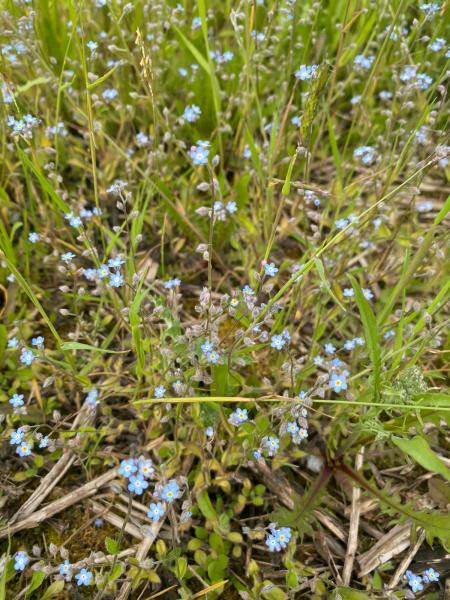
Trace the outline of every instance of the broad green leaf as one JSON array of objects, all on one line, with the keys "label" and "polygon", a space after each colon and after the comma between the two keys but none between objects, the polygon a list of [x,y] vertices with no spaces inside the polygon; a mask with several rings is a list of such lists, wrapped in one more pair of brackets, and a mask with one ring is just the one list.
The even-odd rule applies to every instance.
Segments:
[{"label": "broad green leaf", "polygon": [[108,552],[113,555],[117,554],[119,550],[119,544],[116,540],[109,537],[106,537],[105,542],[105,546]]},{"label": "broad green leaf", "polygon": [[113,582],[121,576],[123,572],[125,567],[122,563],[117,563],[112,570],[110,576],[109,574],[108,580],[109,582]]},{"label": "broad green leaf", "polygon": [[52,583],[46,590],[41,598],[41,600],[48,600],[60,594],[60,593],[64,588],[64,584],[65,584],[64,580],[57,580]]},{"label": "broad green leaf", "polygon": [[227,556],[221,553],[216,559],[211,561],[208,566],[208,575],[210,579],[213,583],[219,580],[223,579],[225,573],[228,565],[229,560]]},{"label": "broad green leaf", "polygon": [[45,572],[41,571],[34,571],[32,576],[30,585],[27,591],[27,598],[34,591],[39,588],[42,584],[46,576]]},{"label": "broad green leaf", "polygon": [[427,470],[441,475],[450,482],[450,470],[438,457],[430,447],[428,443],[423,437],[418,435],[411,439],[402,438],[394,436],[392,438],[393,442],[402,451],[410,456],[423,467]]},{"label": "broad green leaf", "polygon": [[203,490],[197,497],[197,502],[200,510],[206,519],[213,521],[217,521],[217,514],[212,504],[207,491]]}]

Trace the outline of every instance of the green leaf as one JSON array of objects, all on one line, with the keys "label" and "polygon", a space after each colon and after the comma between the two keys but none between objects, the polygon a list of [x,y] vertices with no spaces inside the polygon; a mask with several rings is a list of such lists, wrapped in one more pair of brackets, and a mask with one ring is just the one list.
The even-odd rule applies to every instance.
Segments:
[{"label": "green leaf", "polygon": [[343,600],[367,600],[367,596],[366,593],[355,590],[348,588],[340,587],[336,589],[336,593],[333,597],[334,600],[337,600],[337,598],[341,598]]},{"label": "green leaf", "polygon": [[212,504],[207,491],[203,490],[197,497],[197,502],[200,510],[206,519],[213,521],[217,521],[217,514]]},{"label": "green leaf", "polygon": [[375,317],[371,308],[367,300],[366,300],[358,283],[353,276],[349,275],[355,294],[356,301],[362,320],[366,342],[368,347],[372,364],[374,384],[374,398],[376,402],[379,398],[380,392],[381,370],[381,359],[377,327]]},{"label": "green leaf", "polygon": [[64,588],[64,584],[65,584],[64,580],[57,580],[52,583],[46,590],[41,598],[41,600],[48,600],[53,597],[59,594]]},{"label": "green leaf", "polygon": [[282,188],[282,194],[286,196],[288,196],[290,192],[291,185],[291,181],[293,169],[297,156],[297,150],[292,157],[290,161],[285,181]]},{"label": "green leaf", "polygon": [[45,572],[41,571],[34,571],[32,576],[30,585],[27,591],[27,596],[37,589],[41,586],[46,576]]},{"label": "green leaf", "polygon": [[116,70],[116,69],[121,65],[117,64],[113,67],[102,76],[101,76],[91,83],[87,85],[87,89],[90,91],[94,89],[106,81]]},{"label": "green leaf", "polygon": [[20,147],[16,145],[16,150],[22,161],[34,174],[38,180],[41,186],[47,193],[49,195],[53,202],[63,213],[70,212],[70,208],[68,204],[57,194],[48,180],[30,159]]},{"label": "green leaf", "polygon": [[76,342],[64,342],[60,348],[65,351],[72,350],[87,350],[95,352],[114,354],[118,354],[127,353],[127,350],[120,351],[116,351],[105,349],[100,347],[94,346],[88,344]]},{"label": "green leaf", "polygon": [[226,555],[221,554],[215,559],[210,562],[208,566],[208,575],[212,583],[223,579],[226,570],[228,565],[229,560]]},{"label": "green leaf", "polygon": [[38,85],[45,84],[51,81],[51,79],[47,77],[42,76],[27,82],[27,83],[23,85],[18,87],[16,93],[19,94],[27,91],[31,88]]},{"label": "green leaf", "polygon": [[394,436],[392,438],[393,442],[399,449],[413,458],[418,463],[428,471],[442,475],[447,481],[450,481],[450,471],[442,461],[438,457],[430,447],[428,443],[423,437],[418,435],[411,439],[401,438]]},{"label": "green leaf", "polygon": [[108,552],[113,555],[117,554],[119,550],[119,543],[115,540],[109,537],[106,537],[105,542],[105,546]]},{"label": "green leaf", "polygon": [[341,303],[332,290],[331,286],[326,276],[324,267],[322,262],[320,258],[314,257],[314,262],[320,278],[323,285],[326,290],[331,297],[339,306],[344,312],[348,312],[347,311],[346,307]]},{"label": "green leaf", "polygon": [[117,563],[112,570],[110,575],[109,575],[108,579],[109,583],[114,581],[120,577],[124,570],[124,565],[121,563]]},{"label": "green leaf", "polygon": [[182,580],[185,576],[187,571],[188,564],[186,558],[182,557],[181,557],[177,560],[176,569],[176,573],[175,573],[178,580]]}]

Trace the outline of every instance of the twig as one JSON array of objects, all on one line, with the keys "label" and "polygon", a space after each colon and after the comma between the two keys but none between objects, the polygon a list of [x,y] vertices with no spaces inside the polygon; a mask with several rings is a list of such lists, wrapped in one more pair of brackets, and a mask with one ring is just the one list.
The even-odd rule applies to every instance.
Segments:
[{"label": "twig", "polygon": [[138,526],[134,524],[129,522],[124,525],[124,519],[118,515],[110,511],[104,506],[94,500],[91,500],[90,503],[95,514],[99,514],[108,522],[120,530],[123,528],[125,532],[139,540],[143,540],[144,537]]},{"label": "twig", "polygon": [[421,530],[417,540],[414,546],[410,550],[405,557],[401,562],[397,568],[388,585],[388,589],[392,589],[396,587],[405,572],[409,566],[413,559],[423,542],[425,538],[425,531]]},{"label": "twig", "polygon": [[50,517],[96,493],[101,487],[107,484],[114,479],[117,475],[116,469],[112,469],[102,475],[80,487],[61,498],[49,504],[40,510],[32,513],[17,523],[8,523],[8,525],[0,529],[0,539],[12,535],[21,530],[35,527]]},{"label": "twig", "polygon": [[[16,522],[20,517],[24,517],[33,513],[49,494],[70,468],[75,460],[76,456],[73,448],[67,448],[53,467],[42,480],[37,488],[13,516],[10,522]],[[82,426],[87,426],[93,423],[95,417],[95,413],[89,405],[84,404],[74,421],[73,426],[74,430]],[[79,434],[77,434],[75,439],[79,439]]]},{"label": "twig", "polygon": [[[360,514],[360,504],[361,488],[354,486],[352,490],[352,500],[349,531],[347,549],[342,575],[343,586],[348,586],[350,582],[357,548],[359,526]],[[364,452],[364,446],[355,457],[355,470],[357,471],[362,468]]]},{"label": "twig", "polygon": [[[150,535],[146,535],[142,541],[139,545],[136,551],[136,559],[141,562],[145,559],[165,520],[164,518],[163,518],[156,522],[152,522],[150,529],[151,530]],[[116,600],[126,600],[131,592],[132,586],[132,581],[128,579],[128,580],[123,583],[119,593]]]}]

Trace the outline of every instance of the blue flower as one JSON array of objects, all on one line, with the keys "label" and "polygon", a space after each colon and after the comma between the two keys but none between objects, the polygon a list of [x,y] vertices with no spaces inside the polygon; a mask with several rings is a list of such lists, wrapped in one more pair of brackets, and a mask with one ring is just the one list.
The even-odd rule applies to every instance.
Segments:
[{"label": "blue flower", "polygon": [[374,296],[372,291],[368,288],[363,288],[362,290],[364,298],[367,300],[369,300],[373,299]]},{"label": "blue flower", "polygon": [[274,436],[270,436],[265,439],[265,446],[269,454],[269,456],[272,456],[278,451],[279,447],[279,439]]},{"label": "blue flower", "polygon": [[391,329],[384,333],[384,336],[383,336],[385,340],[389,339],[391,337],[395,336],[395,330]]},{"label": "blue flower", "polygon": [[245,296],[251,296],[255,295],[255,293],[253,289],[248,285],[245,285],[242,291]]},{"label": "blue flower", "polygon": [[200,17],[194,17],[193,21],[192,19],[192,24],[191,26],[193,30],[194,30],[201,27],[201,24],[202,22]]},{"label": "blue flower", "polygon": [[15,558],[14,569],[17,571],[23,571],[29,562],[29,558],[28,554],[24,551],[20,551],[16,553]]},{"label": "blue flower", "polygon": [[116,98],[118,94],[118,91],[112,88],[108,88],[102,93],[102,97],[107,101],[110,101]]},{"label": "blue flower", "polygon": [[72,564],[66,559],[63,563],[59,565],[59,574],[63,576],[70,576],[73,568]]},{"label": "blue flower", "polygon": [[235,201],[229,201],[226,205],[226,209],[230,214],[234,214],[237,210],[237,205]]},{"label": "blue flower", "polygon": [[119,474],[125,476],[123,477],[130,478],[137,470],[136,461],[133,459],[126,459],[121,461],[118,471]]},{"label": "blue flower", "polygon": [[73,259],[74,259],[76,255],[74,253],[70,252],[62,253],[60,257],[63,262],[67,264],[71,263]]},{"label": "blue flower", "polygon": [[25,365],[30,366],[36,358],[32,350],[24,348],[23,347],[20,358],[20,362]]},{"label": "blue flower", "polygon": [[89,281],[94,281],[97,277],[97,270],[92,268],[88,268],[83,270],[83,276]]},{"label": "blue flower", "polygon": [[149,478],[153,474],[155,470],[151,459],[147,459],[141,458],[138,461],[138,471],[141,476],[145,478]]},{"label": "blue flower", "polygon": [[17,446],[16,451],[16,453],[20,456],[22,457],[31,455],[32,447],[32,443],[27,441],[23,441]]},{"label": "blue flower", "polygon": [[201,108],[194,104],[193,105],[187,106],[185,108],[182,118],[189,122],[194,122],[198,120],[201,114]]},{"label": "blue flower", "polygon": [[75,575],[75,579],[77,580],[77,585],[80,586],[89,586],[91,583],[93,576],[92,572],[88,571],[88,570],[84,568],[80,570],[80,572]]},{"label": "blue flower", "polygon": [[274,529],[272,529],[272,535],[276,536],[279,543],[282,548],[285,548],[290,540],[292,536],[292,532],[290,528],[288,527],[282,527],[278,530]]},{"label": "blue flower", "polygon": [[347,389],[347,386],[346,377],[344,373],[337,373],[333,372],[331,375],[329,382],[330,387],[337,393]]},{"label": "blue flower", "polygon": [[264,266],[264,271],[266,276],[275,276],[278,271],[278,269],[275,265],[274,263],[265,263]]},{"label": "blue flower", "polygon": [[211,341],[206,341],[201,345],[201,349],[204,354],[208,354],[207,353],[212,351],[214,347]]},{"label": "blue flower", "polygon": [[14,408],[18,408],[24,405],[24,400],[23,402],[24,395],[15,393],[9,400],[9,402]]},{"label": "blue flower", "polygon": [[218,362],[220,358],[220,354],[217,352],[213,350],[211,351],[206,353],[206,358],[208,362],[214,364],[218,363]]},{"label": "blue flower", "polygon": [[162,385],[155,387],[154,396],[156,398],[162,398],[164,397],[166,392],[166,388]]},{"label": "blue flower", "polygon": [[113,183],[109,188],[106,189],[107,193],[111,193],[117,195],[119,195],[128,187],[128,183],[120,179],[116,179]]},{"label": "blue flower", "polygon": [[10,435],[10,445],[17,445],[21,443],[24,438],[24,432],[20,427],[16,430],[11,432]]},{"label": "blue flower", "polygon": [[284,337],[281,335],[273,335],[271,339],[271,347],[276,348],[274,349],[280,350],[286,345],[286,341]]},{"label": "blue flower", "polygon": [[234,426],[238,426],[248,420],[248,413],[247,409],[237,408],[234,412],[229,415],[228,422]]},{"label": "blue flower", "polygon": [[281,551],[281,546],[276,536],[275,535],[271,535],[269,534],[265,542],[270,552],[277,552]]},{"label": "blue flower", "polygon": [[417,75],[417,82],[419,87],[424,90],[428,89],[430,85],[431,85],[433,81],[432,77],[426,74],[422,73],[421,73]]},{"label": "blue flower", "polygon": [[155,522],[159,521],[161,517],[165,514],[165,510],[162,503],[158,502],[159,503],[151,503],[149,509],[147,513],[147,516],[154,522]]},{"label": "blue flower", "polygon": [[327,354],[331,354],[330,355],[335,353],[336,349],[333,344],[329,343],[328,343],[324,345],[324,350]]},{"label": "blue flower", "polygon": [[109,268],[114,269],[119,269],[126,262],[124,258],[120,255],[117,255],[117,256],[109,260],[107,264]]},{"label": "blue flower", "polygon": [[107,264],[102,264],[97,270],[97,276],[101,279],[105,279],[111,275],[109,268]]},{"label": "blue flower", "polygon": [[434,52],[440,51],[446,44],[446,43],[445,39],[441,38],[437,38],[429,45],[430,49]]},{"label": "blue flower", "polygon": [[123,286],[124,284],[124,278],[122,274],[118,272],[117,272],[112,275],[111,276],[108,285],[111,287],[117,288]]},{"label": "blue flower", "polygon": [[421,576],[417,576],[410,571],[407,571],[405,575],[407,578],[408,585],[409,585],[413,593],[415,593],[423,590],[423,584]]},{"label": "blue flower", "polygon": [[293,435],[299,432],[299,428],[298,424],[294,421],[292,422],[288,422],[286,428],[287,432]]},{"label": "blue flower", "polygon": [[362,146],[355,149],[353,153],[353,157],[360,159],[363,164],[368,165],[374,162],[376,156],[375,153],[375,149],[371,146]]},{"label": "blue flower", "polygon": [[313,79],[317,74],[318,69],[318,65],[301,65],[297,71],[295,73],[295,77],[300,80],[303,81]]},{"label": "blue flower", "polygon": [[28,238],[29,242],[34,244],[40,241],[41,237],[39,233],[35,232],[31,232],[30,234],[29,232]]},{"label": "blue flower", "polygon": [[436,582],[439,580],[440,574],[432,568],[430,567],[424,571],[422,577],[423,575],[423,581],[427,583]]},{"label": "blue flower", "polygon": [[172,288],[180,285],[181,284],[181,280],[177,278],[172,278],[174,279],[170,279],[165,282],[164,283],[164,288],[167,289],[172,289]]},{"label": "blue flower", "polygon": [[375,58],[374,55],[370,55],[366,57],[362,55],[357,55],[354,60],[354,63],[357,68],[361,69],[366,70],[370,69]]},{"label": "blue flower", "polygon": [[81,227],[82,223],[81,219],[78,215],[74,215],[73,212],[69,212],[64,215],[66,220],[68,220],[70,225],[75,228],[77,228]]},{"label": "blue flower", "polygon": [[39,448],[47,448],[50,440],[49,440],[48,436],[45,436],[41,438],[39,442]]},{"label": "blue flower", "polygon": [[440,10],[440,6],[438,3],[434,2],[432,3],[423,3],[418,7],[422,10],[430,15],[434,14]]},{"label": "blue flower", "polygon": [[355,293],[353,288],[344,288],[343,293],[344,297],[348,297],[349,298],[354,297]]},{"label": "blue flower", "polygon": [[39,336],[31,339],[31,345],[39,347],[41,347],[45,344],[44,343],[45,340],[43,336]]},{"label": "blue flower", "polygon": [[353,340],[346,340],[344,344],[344,349],[348,351],[349,351],[353,350],[356,346],[356,342]]},{"label": "blue flower", "polygon": [[161,494],[161,498],[168,503],[172,503],[175,499],[179,497],[180,491],[178,484],[175,480],[170,480],[162,489]]},{"label": "blue flower", "polygon": [[341,230],[345,228],[349,223],[347,219],[344,218],[336,220],[335,224],[338,229]]},{"label": "blue flower", "polygon": [[17,348],[19,343],[17,338],[15,337],[13,337],[8,340],[8,345],[7,343],[8,348]]},{"label": "blue flower", "polygon": [[189,155],[194,165],[202,165],[207,164],[208,160],[209,152],[208,146],[210,145],[209,142],[200,140],[197,142],[197,146],[193,146],[190,148]]},{"label": "blue flower", "polygon": [[149,486],[148,482],[140,475],[136,476],[132,475],[129,479],[128,490],[137,494],[138,495],[142,495],[143,491]]},{"label": "blue flower", "polygon": [[85,403],[91,407],[95,407],[98,403],[98,399],[99,393],[97,389],[96,388],[92,388],[88,393],[85,399]]}]

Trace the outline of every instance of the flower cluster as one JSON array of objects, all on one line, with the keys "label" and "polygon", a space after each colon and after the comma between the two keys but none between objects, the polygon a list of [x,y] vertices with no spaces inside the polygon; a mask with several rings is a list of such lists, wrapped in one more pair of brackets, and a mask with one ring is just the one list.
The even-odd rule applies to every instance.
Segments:
[{"label": "flower cluster", "polygon": [[202,353],[205,356],[208,363],[215,364],[219,362],[220,358],[220,354],[215,349],[214,344],[210,341],[205,341],[201,346]]},{"label": "flower cluster", "polygon": [[276,528],[271,528],[265,542],[270,552],[278,552],[286,548],[292,536],[292,532],[291,528],[287,527],[282,527],[278,529]]},{"label": "flower cluster", "polygon": [[196,146],[191,146],[189,153],[189,155],[194,165],[198,166],[207,164],[208,160],[210,143],[207,141],[198,140]]},{"label": "flower cluster", "polygon": [[11,115],[7,119],[7,124],[10,129],[13,136],[16,137],[22,137],[26,139],[31,139],[33,136],[33,130],[40,124],[40,120],[30,114],[26,114],[23,118],[17,119]]},{"label": "flower cluster", "polygon": [[424,590],[424,584],[427,584],[439,581],[439,573],[430,567],[423,572],[422,576],[416,575],[410,570],[406,571],[405,576],[407,582],[413,593],[420,592]]},{"label": "flower cluster", "polygon": [[318,65],[301,65],[295,73],[296,78],[302,81],[310,80],[317,76],[317,74],[319,67]]}]

